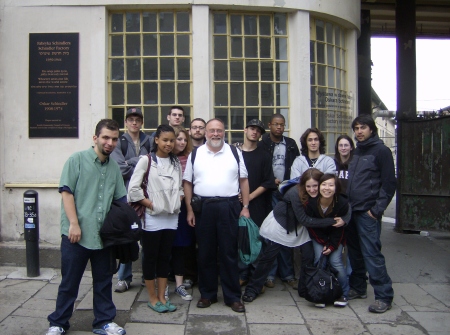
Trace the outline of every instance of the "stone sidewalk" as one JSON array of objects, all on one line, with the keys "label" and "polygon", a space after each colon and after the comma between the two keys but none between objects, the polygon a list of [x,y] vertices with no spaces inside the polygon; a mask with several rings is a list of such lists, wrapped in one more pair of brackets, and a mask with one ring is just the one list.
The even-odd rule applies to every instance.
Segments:
[{"label": "stone sidewalk", "polygon": [[[374,299],[372,290],[369,285],[367,299],[350,301],[346,308],[328,307],[320,310],[298,296],[297,291],[278,280],[275,288],[269,289],[255,301],[246,305],[246,313],[240,314],[225,306],[220,291],[219,302],[206,309],[200,309],[195,306],[200,294],[195,286],[192,293],[194,297],[192,302],[184,301],[173,293],[175,283],[170,283],[170,299],[178,308],[175,313],[157,314],[147,307],[147,293],[137,282],[125,293],[112,293],[117,309],[116,322],[124,327],[129,335],[169,334],[174,335],[191,334],[195,335],[212,334],[275,334],[347,334],[409,334],[450,334],[450,233],[432,233],[428,236],[397,234],[392,229],[392,225],[384,224],[382,237],[383,250],[387,260],[388,270],[394,283],[395,296],[392,310],[380,315],[368,312],[367,307]],[[60,275],[58,269],[41,269],[41,277],[31,279],[26,277],[26,268],[0,267],[0,335],[45,334],[48,324],[46,316],[54,310]],[[92,290],[90,272],[86,271],[81,285],[69,335],[91,335],[92,311]],[[135,273],[135,278],[140,278],[140,274]]]}]

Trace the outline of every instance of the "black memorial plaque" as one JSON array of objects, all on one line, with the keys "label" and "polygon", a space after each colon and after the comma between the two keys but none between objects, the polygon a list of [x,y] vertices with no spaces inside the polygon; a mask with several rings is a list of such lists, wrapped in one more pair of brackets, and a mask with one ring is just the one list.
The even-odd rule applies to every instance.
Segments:
[{"label": "black memorial plaque", "polygon": [[55,137],[78,138],[78,113],[79,103],[78,98],[79,64],[79,33],[31,33],[29,39],[29,138],[48,138]]}]

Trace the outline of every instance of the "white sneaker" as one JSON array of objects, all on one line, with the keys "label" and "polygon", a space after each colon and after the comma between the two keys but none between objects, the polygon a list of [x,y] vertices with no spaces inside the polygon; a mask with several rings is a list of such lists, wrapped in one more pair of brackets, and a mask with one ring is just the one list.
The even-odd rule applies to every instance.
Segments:
[{"label": "white sneaker", "polygon": [[166,285],[165,292],[164,291],[164,296],[166,301],[169,300],[169,287],[170,286]]},{"label": "white sneaker", "polygon": [[114,292],[122,293],[128,290],[131,282],[124,280],[119,280],[116,285],[115,288]]},{"label": "white sneaker", "polygon": [[186,291],[184,286],[182,285],[181,285],[175,289],[175,293],[179,295],[183,300],[190,301],[193,299],[192,295],[191,295]]},{"label": "white sneaker", "polygon": [[318,303],[314,305],[316,306],[314,307],[321,308],[325,308],[326,305],[322,303]]},{"label": "white sneaker", "polygon": [[47,335],[60,335],[65,334],[65,330],[61,327],[53,326],[51,328],[50,326],[46,334]]},{"label": "white sneaker", "polygon": [[125,329],[124,329],[113,322],[112,322],[100,327],[102,328],[94,329],[93,332],[94,334],[105,335],[125,335],[126,333]]}]

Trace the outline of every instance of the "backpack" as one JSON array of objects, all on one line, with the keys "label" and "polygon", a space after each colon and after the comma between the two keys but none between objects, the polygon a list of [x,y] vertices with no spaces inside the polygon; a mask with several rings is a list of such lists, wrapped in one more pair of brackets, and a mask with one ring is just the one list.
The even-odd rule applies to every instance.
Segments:
[{"label": "backpack", "polygon": [[300,181],[300,177],[295,177],[295,178],[288,180],[283,181],[278,187],[278,189],[281,195],[284,195],[292,186],[297,185]]},{"label": "backpack", "polygon": [[[122,134],[120,138],[121,144],[121,151],[124,157],[126,156],[128,148],[128,142],[125,136],[123,135]],[[149,152],[150,154],[150,140],[146,141],[145,141],[143,145],[146,149],[148,154]],[[136,154],[139,155],[139,152]]]},{"label": "backpack", "polygon": [[240,258],[243,263],[247,265],[251,264],[255,262],[259,255],[261,250],[262,244],[259,233],[259,229],[252,219],[241,216],[239,220],[238,243],[238,249]]}]

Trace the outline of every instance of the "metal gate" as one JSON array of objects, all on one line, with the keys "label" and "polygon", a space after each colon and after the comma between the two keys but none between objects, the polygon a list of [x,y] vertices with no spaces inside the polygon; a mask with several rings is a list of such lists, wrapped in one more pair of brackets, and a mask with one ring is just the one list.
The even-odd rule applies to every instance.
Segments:
[{"label": "metal gate", "polygon": [[437,230],[450,231],[450,117],[441,117],[435,119],[411,121],[399,121],[402,128],[401,137],[398,141],[401,156],[398,163],[400,182],[397,199],[397,214],[396,231],[413,230]]}]

